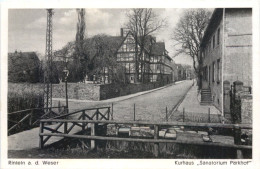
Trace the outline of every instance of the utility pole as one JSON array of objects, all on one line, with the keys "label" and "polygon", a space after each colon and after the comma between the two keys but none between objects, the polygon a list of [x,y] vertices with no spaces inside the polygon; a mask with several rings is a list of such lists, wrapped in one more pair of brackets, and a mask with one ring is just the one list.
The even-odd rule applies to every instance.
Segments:
[{"label": "utility pole", "polygon": [[[53,9],[47,9],[47,21],[46,38],[46,48],[45,53],[46,65],[44,75],[44,106],[45,108],[49,108],[52,107],[52,84],[51,80],[52,74],[52,23]],[[48,112],[48,109],[47,110]]]}]

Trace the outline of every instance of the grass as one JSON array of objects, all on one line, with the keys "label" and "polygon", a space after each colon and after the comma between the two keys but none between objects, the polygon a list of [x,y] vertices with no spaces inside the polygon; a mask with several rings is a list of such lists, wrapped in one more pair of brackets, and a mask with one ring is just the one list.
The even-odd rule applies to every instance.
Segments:
[{"label": "grass", "polygon": [[[153,144],[151,143],[121,142],[119,141],[100,141],[97,143],[98,147],[94,150],[90,150],[90,141],[86,141],[77,139],[69,139],[67,138],[56,143],[43,149],[19,150],[8,150],[8,158],[24,158],[65,159],[151,159],[155,158],[153,155]],[[160,155],[158,158],[165,159],[236,159],[236,150],[230,148],[226,148],[206,146],[186,145],[182,144],[164,143],[159,143]],[[252,157],[252,151],[244,151],[244,158],[251,159]]]}]

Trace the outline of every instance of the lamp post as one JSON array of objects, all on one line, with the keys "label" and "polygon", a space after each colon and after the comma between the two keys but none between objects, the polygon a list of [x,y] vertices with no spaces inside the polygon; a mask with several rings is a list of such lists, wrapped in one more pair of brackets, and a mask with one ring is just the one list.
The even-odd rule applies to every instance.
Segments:
[{"label": "lamp post", "polygon": [[[65,85],[65,90],[66,104],[66,111],[65,111],[67,115],[69,113],[68,108],[68,99],[67,84],[67,80],[69,73],[69,71],[67,67],[68,61],[68,57],[65,57],[65,69],[63,70],[65,77],[64,75],[65,79],[64,77]],[[64,133],[67,133],[67,123],[65,123],[64,126]]]}]

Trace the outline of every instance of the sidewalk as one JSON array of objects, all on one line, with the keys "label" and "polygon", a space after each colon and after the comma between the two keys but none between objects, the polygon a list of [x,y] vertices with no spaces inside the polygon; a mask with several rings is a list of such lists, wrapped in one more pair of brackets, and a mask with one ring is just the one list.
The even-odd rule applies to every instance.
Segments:
[{"label": "sidewalk", "polygon": [[210,118],[211,122],[221,122],[221,113],[215,106],[211,105],[200,105],[200,103],[198,99],[197,86],[193,85],[191,88],[187,93],[184,99],[180,104],[176,110],[176,111],[173,112],[172,117],[173,120],[182,121],[183,119],[183,110],[184,112],[184,117],[185,121],[198,122],[208,122],[209,116],[209,108],[210,110]]},{"label": "sidewalk", "polygon": [[208,110],[210,107],[210,114],[216,114],[221,115],[221,113],[215,106],[211,105],[200,105],[200,103],[198,99],[197,86],[195,86],[195,85],[191,87],[190,91],[188,91],[188,92],[182,103],[180,105],[177,110],[182,112],[183,110],[183,108],[185,108],[185,112],[189,112],[200,113],[208,114]]}]

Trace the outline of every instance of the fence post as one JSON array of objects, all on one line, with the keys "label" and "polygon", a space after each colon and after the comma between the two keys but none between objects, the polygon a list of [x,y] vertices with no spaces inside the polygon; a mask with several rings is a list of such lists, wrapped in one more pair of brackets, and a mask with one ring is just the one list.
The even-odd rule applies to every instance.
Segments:
[{"label": "fence post", "polygon": [[[96,124],[95,123],[91,123],[91,136],[95,136],[96,132]],[[91,150],[94,150],[96,146],[95,144],[95,140],[91,140]]]},{"label": "fence post", "polygon": [[[86,124],[87,123],[83,122],[82,127],[83,134],[85,134],[85,128]],[[83,110],[82,113],[82,120],[85,120],[86,118],[85,114],[85,110]]]},{"label": "fence post", "polygon": [[208,123],[210,123],[211,122],[210,117],[210,108],[208,108]]},{"label": "fence post", "polygon": [[168,121],[168,117],[167,106],[166,107],[166,121]]},{"label": "fence post", "polygon": [[[236,145],[240,145],[241,143],[241,129],[238,124],[235,124],[234,127],[234,142]],[[243,159],[243,153],[241,149],[237,149],[236,152],[237,150],[237,159]]]},{"label": "fence post", "polygon": [[112,104],[112,109],[111,116],[111,120],[113,120],[113,102]]},{"label": "fence post", "polygon": [[185,108],[183,108],[183,123],[185,120]]},{"label": "fence post", "polygon": [[[159,156],[159,144],[160,143],[156,142],[154,144],[154,156],[157,157]],[[157,140],[159,135],[159,130],[158,125],[154,125],[154,140]]]},{"label": "fence post", "polygon": [[[42,149],[44,145],[43,144],[43,136],[40,135],[39,138],[40,136],[39,143],[39,148]],[[39,131],[40,129],[39,134],[43,134],[44,122],[41,122],[40,120],[40,126]]]},{"label": "fence post", "polygon": [[32,124],[33,111],[34,110],[31,110],[29,122],[30,127]]},{"label": "fence post", "polygon": [[[64,122],[64,134],[67,134],[68,123],[66,122]],[[68,107],[66,105],[66,114],[68,114]],[[66,121],[67,117],[67,115],[65,118]]]},{"label": "fence post", "polygon": [[110,117],[110,106],[108,109],[108,113],[107,118],[109,121]]},{"label": "fence post", "polygon": [[97,109],[96,114],[96,120],[100,119],[99,118],[99,109]]},{"label": "fence post", "polygon": [[135,120],[135,103],[134,105],[134,122]]}]

